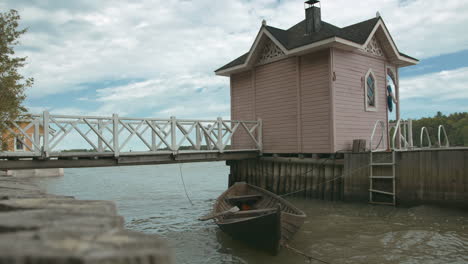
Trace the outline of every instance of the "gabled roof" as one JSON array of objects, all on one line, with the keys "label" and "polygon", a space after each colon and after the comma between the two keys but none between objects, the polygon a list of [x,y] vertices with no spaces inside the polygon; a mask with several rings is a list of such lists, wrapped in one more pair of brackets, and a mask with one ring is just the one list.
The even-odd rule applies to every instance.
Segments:
[{"label": "gabled roof", "polygon": [[252,63],[249,61],[262,39],[268,37],[283,50],[286,55],[299,54],[323,48],[332,47],[338,47],[350,49],[355,49],[364,48],[375,33],[380,40],[386,42],[387,46],[392,52],[392,59],[400,66],[405,66],[417,64],[418,60],[398,51],[381,17],[376,17],[371,19],[342,28],[333,25],[323,21],[319,32],[306,35],[306,21],[304,20],[286,30],[264,25],[261,28],[250,51],[232,61],[215,71],[219,75],[227,75],[250,67]]}]

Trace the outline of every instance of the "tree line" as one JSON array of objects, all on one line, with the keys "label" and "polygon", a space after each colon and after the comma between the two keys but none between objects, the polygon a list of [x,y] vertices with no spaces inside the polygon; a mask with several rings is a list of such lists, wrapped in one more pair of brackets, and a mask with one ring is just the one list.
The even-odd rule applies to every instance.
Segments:
[{"label": "tree line", "polygon": [[[433,146],[437,144],[438,140],[438,129],[439,125],[443,125],[447,133],[448,138],[451,146],[468,146],[468,112],[464,112],[454,113],[447,115],[442,114],[441,112],[437,112],[436,116],[430,117],[426,117],[414,120],[413,121],[413,136],[414,144],[420,146],[420,135],[422,127],[426,127],[429,133],[430,138]],[[426,139],[424,134],[424,145],[427,145]]]}]

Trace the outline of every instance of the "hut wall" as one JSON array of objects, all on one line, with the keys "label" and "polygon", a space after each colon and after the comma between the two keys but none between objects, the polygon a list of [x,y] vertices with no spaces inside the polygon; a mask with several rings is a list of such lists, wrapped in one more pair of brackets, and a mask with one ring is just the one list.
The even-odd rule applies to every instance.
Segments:
[{"label": "hut wall", "polygon": [[332,135],[331,131],[330,92],[330,81],[329,50],[322,52],[306,55],[301,57],[300,65],[301,75],[300,83],[301,101],[301,107],[302,147],[301,152],[306,153],[329,153],[331,149],[331,145]]},{"label": "hut wall", "polygon": [[[255,120],[254,107],[254,92],[252,82],[252,75],[251,71],[248,71],[236,74],[231,76],[231,120]],[[232,140],[233,142],[233,147],[237,149],[250,149],[255,147],[254,144],[248,135],[243,129],[239,129],[233,136]]]},{"label": "hut wall", "polygon": [[295,153],[299,152],[298,146],[297,127],[298,106],[297,89],[297,59],[293,57],[267,64],[259,66],[254,69],[255,73],[254,84],[255,82],[255,112],[257,117],[263,119],[263,140],[264,152],[275,153]]},{"label": "hut wall", "polygon": [[[265,153],[329,153],[331,149],[330,125],[331,121],[330,111],[329,66],[329,50],[298,57],[293,57],[254,67],[252,70],[232,75],[231,80],[231,117],[235,120],[255,120],[259,118],[263,119],[263,144]],[[246,133],[242,132],[233,137],[233,145],[235,149],[254,147]]]},{"label": "hut wall", "polygon": [[[386,63],[384,57],[379,58],[375,56],[365,54],[361,52],[355,52],[333,49],[333,68],[336,78],[333,83],[333,89],[335,138],[334,151],[347,150],[351,149],[353,139],[365,139],[369,141],[376,120],[380,120],[387,124],[386,84]],[[365,111],[365,77],[370,68],[376,77],[377,105],[377,111]],[[387,146],[387,134],[384,132],[383,146]],[[376,137],[376,142],[379,138],[380,137]]]}]

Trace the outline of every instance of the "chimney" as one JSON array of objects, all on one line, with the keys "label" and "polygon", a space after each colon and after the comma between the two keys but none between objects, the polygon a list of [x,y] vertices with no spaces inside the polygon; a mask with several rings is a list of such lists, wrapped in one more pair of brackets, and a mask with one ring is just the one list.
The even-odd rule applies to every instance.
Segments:
[{"label": "chimney", "polygon": [[315,5],[321,1],[318,0],[309,0],[304,2],[305,6],[306,24],[306,35],[310,35],[311,34],[320,31],[321,27],[321,12],[320,7],[316,6]]}]

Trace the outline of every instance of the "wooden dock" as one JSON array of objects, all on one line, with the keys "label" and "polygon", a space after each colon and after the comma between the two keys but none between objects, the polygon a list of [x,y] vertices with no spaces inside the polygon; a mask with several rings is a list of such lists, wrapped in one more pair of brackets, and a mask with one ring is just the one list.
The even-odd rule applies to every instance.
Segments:
[{"label": "wooden dock", "polygon": [[[237,181],[244,181],[261,187],[281,195],[293,195],[307,198],[337,201],[364,202],[369,202],[369,159],[370,153],[346,153],[342,159],[324,159],[272,157],[263,157],[255,159],[231,161],[227,163],[231,167],[229,181],[230,185]],[[455,207],[468,208],[468,148],[440,148],[438,149],[425,149],[405,151],[396,151],[396,197],[397,205],[403,205],[432,204]],[[391,185],[384,181],[376,182],[378,190],[391,189]],[[388,175],[388,168],[382,168],[374,171],[374,175]],[[379,160],[379,153],[373,153],[375,159]],[[385,195],[376,198],[386,199]]]}]

